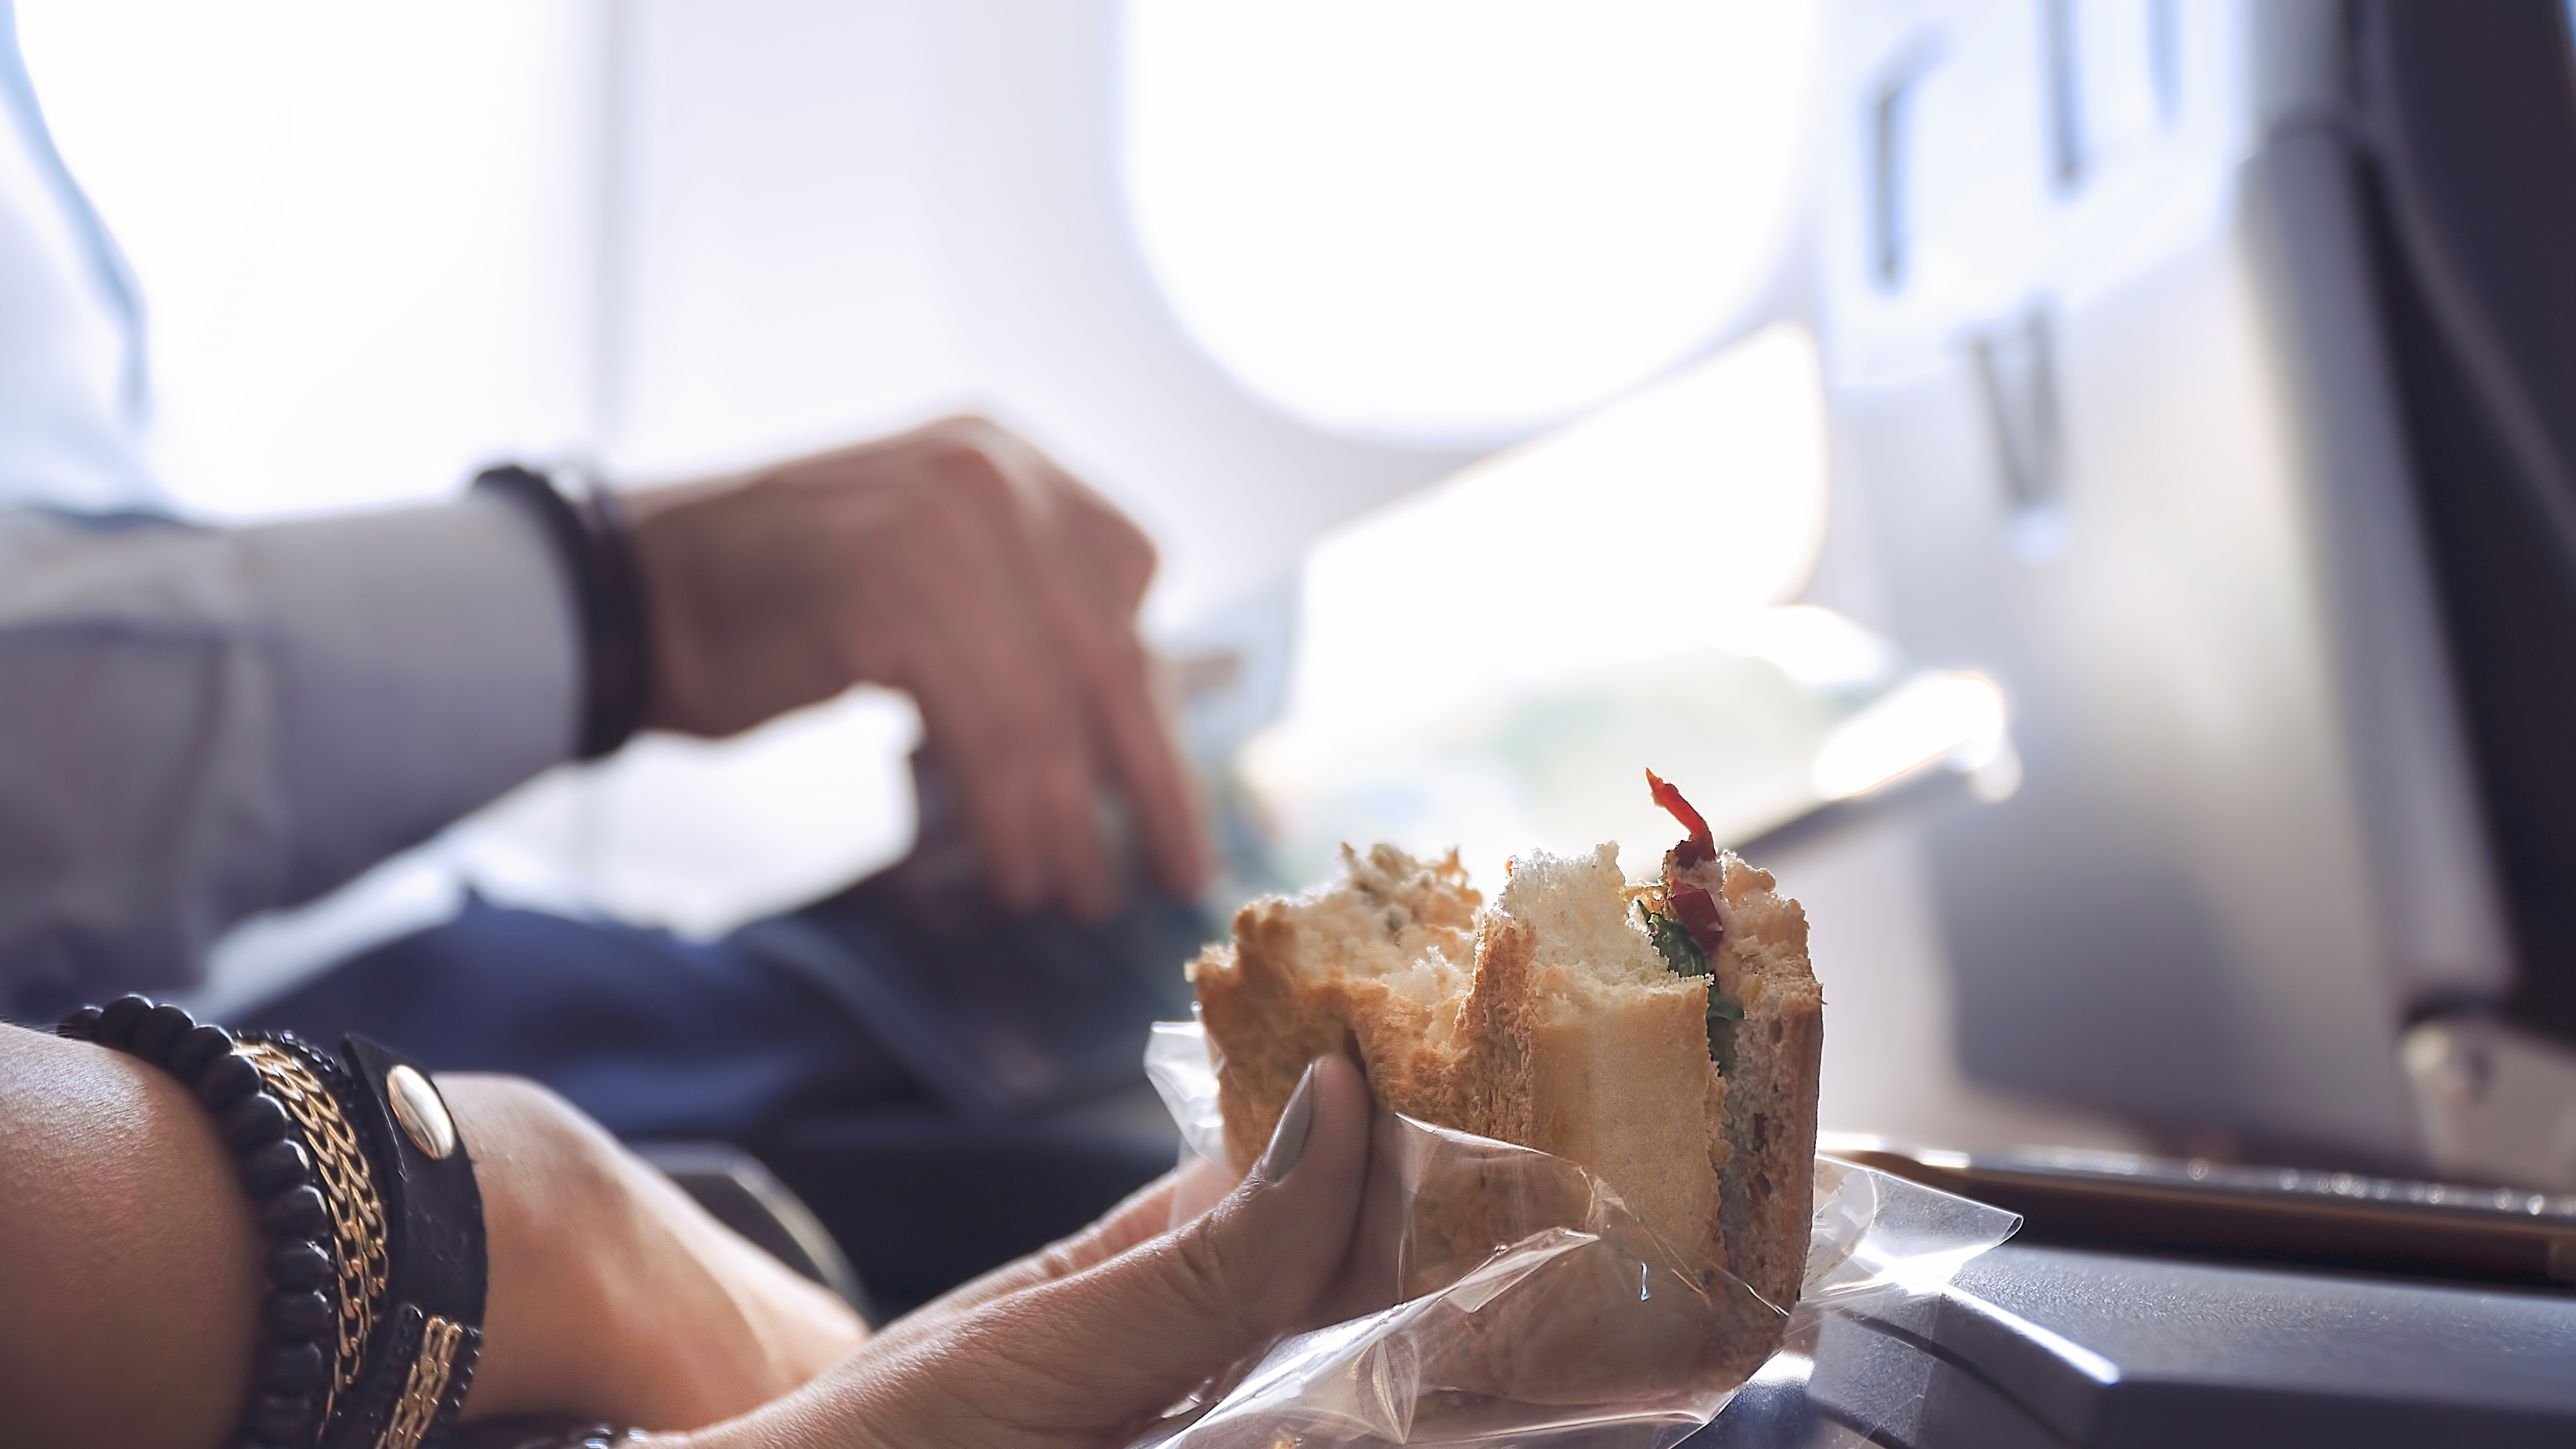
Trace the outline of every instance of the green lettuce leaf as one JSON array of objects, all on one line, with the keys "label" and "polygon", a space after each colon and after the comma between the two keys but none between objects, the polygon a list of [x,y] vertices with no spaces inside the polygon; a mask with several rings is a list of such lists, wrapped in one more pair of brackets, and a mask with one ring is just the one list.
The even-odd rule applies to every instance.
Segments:
[{"label": "green lettuce leaf", "polygon": [[[1635,906],[1655,948],[1675,975],[1687,978],[1712,976],[1708,960],[1682,921],[1650,910],[1641,898]],[[1712,978],[1708,986],[1707,1025],[1711,1059],[1719,1064],[1722,1074],[1732,1072],[1734,1063],[1734,1026],[1745,1018],[1741,1007],[1724,996]]]}]

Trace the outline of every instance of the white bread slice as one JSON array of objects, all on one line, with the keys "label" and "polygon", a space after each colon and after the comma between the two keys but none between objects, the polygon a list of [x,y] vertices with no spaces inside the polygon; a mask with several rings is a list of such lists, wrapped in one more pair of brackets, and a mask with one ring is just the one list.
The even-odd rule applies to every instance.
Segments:
[{"label": "white bread slice", "polygon": [[1719,1230],[1720,1171],[1730,1150],[1724,1129],[1728,1088],[1710,1057],[1706,1022],[1708,979],[1675,976],[1634,919],[1613,844],[1587,857],[1557,857],[1540,852],[1516,859],[1493,913],[1529,925],[1535,932],[1528,1045],[1533,1122],[1525,1145],[1573,1161],[1601,1179],[1645,1222],[1689,1259],[1729,1267],[1729,1249]]}]

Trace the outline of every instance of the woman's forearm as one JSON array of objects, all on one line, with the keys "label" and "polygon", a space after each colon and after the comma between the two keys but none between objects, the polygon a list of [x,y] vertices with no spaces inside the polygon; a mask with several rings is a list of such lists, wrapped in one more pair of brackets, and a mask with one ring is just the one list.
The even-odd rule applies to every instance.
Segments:
[{"label": "woman's forearm", "polygon": [[11,1425],[9,1443],[32,1449],[213,1449],[236,1426],[249,1390],[260,1288],[259,1231],[211,1117],[179,1082],[128,1055],[0,1025],[0,1418]]},{"label": "woman's forearm", "polygon": [[[264,1249],[233,1157],[194,1094],[168,1074],[120,1051],[0,1025],[0,1420],[9,1448],[213,1449],[242,1421],[252,1377]],[[557,1096],[518,1079],[446,1074],[436,1079],[477,1170],[490,1266],[482,1353],[465,1416],[565,1411],[648,1428],[691,1428],[739,1413],[803,1383],[858,1343],[865,1331],[847,1306],[732,1233]]]},{"label": "woman's forearm", "polygon": [[483,1354],[465,1417],[565,1411],[621,1425],[658,1429],[694,1428],[739,1413],[804,1383],[860,1342],[866,1330],[846,1305],[712,1219],[689,1198],[561,1099],[523,1080],[444,1073],[437,1079],[478,1169],[487,1227],[490,1273]]},{"label": "woman's forearm", "polygon": [[[444,1077],[438,1080],[481,1179],[491,1269],[482,1359],[467,1416],[548,1409],[656,1429],[699,1429],[695,1449],[784,1444],[1112,1444],[1124,1442],[1191,1384],[1309,1317],[1346,1260],[1369,1146],[1369,1090],[1355,1067],[1336,1055],[1314,1065],[1262,1160],[1216,1208],[1169,1233],[1170,1192],[1142,1195],[1093,1231],[958,1293],[853,1355],[863,1333],[845,1307],[722,1228],[552,1094],[506,1078]],[[217,1449],[240,1419],[252,1374],[262,1245],[231,1160],[208,1114],[178,1081],[118,1051],[0,1026],[0,1414],[11,1448]]]}]

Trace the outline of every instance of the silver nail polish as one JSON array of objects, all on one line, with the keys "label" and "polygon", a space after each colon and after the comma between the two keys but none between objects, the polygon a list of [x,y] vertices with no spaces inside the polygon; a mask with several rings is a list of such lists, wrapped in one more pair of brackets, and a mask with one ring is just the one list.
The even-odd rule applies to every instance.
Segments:
[{"label": "silver nail polish", "polygon": [[1260,1161],[1258,1171],[1265,1184],[1277,1184],[1295,1167],[1307,1142],[1312,1122],[1314,1090],[1317,1064],[1310,1063],[1283,1112],[1272,1139]]}]

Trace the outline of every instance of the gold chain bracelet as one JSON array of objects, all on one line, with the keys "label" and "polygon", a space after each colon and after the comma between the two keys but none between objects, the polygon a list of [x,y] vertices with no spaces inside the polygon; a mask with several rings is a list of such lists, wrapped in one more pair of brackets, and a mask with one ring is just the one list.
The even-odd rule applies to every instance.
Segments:
[{"label": "gold chain bracelet", "polygon": [[388,1290],[387,1223],[370,1164],[336,1098],[300,1054],[271,1042],[244,1038],[234,1049],[249,1059],[299,1130],[313,1159],[317,1184],[329,1210],[334,1241],[336,1321],[331,1368],[319,1422],[330,1423],[333,1409],[357,1378],[368,1341],[382,1313]]}]

